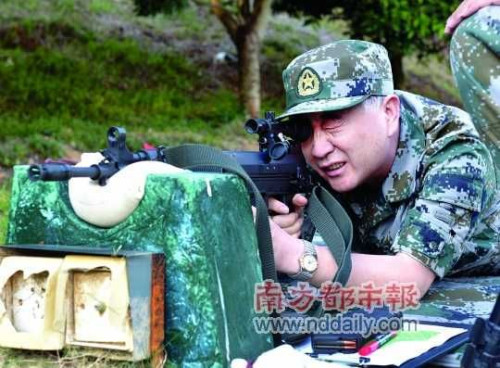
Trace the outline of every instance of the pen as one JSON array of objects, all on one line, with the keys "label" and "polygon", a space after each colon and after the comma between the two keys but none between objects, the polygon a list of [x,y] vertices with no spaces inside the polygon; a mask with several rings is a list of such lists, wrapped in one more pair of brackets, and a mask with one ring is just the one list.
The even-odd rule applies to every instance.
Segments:
[{"label": "pen", "polygon": [[360,356],[365,356],[369,355],[378,349],[392,339],[397,333],[397,331],[393,331],[387,334],[378,336],[373,339],[360,348],[359,352],[358,352]]}]

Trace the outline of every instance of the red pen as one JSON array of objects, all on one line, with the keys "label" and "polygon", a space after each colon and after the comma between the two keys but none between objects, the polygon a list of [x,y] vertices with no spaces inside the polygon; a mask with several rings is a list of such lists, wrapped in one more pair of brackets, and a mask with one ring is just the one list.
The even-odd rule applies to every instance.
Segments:
[{"label": "red pen", "polygon": [[360,348],[359,352],[358,352],[360,356],[365,356],[369,355],[378,349],[392,339],[397,333],[397,331],[393,331],[387,334],[378,336],[373,339]]}]

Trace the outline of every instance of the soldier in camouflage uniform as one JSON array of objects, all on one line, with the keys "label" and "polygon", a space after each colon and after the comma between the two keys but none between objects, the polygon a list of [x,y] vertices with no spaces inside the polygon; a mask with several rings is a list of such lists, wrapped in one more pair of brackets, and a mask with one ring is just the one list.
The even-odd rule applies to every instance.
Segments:
[{"label": "soldier in camouflage uniform", "polygon": [[[311,50],[293,60],[283,72],[287,109],[278,119],[286,123],[310,127],[309,137],[301,143],[302,152],[310,165],[334,191],[340,194],[354,214],[354,222],[361,239],[353,248],[350,286],[370,281],[382,285],[391,281],[414,282],[423,295],[435,279],[451,274],[498,273],[500,264],[499,227],[500,206],[495,196],[498,185],[492,155],[480,137],[469,115],[463,111],[408,92],[394,91],[388,54],[383,46],[363,41],[343,40]],[[271,200],[270,208],[279,214],[271,222],[276,264],[279,271],[294,275],[301,274],[303,266],[298,263],[310,249],[297,236],[301,221],[299,213],[308,201],[298,194],[293,200],[297,210],[291,214],[281,202]],[[333,279],[337,266],[327,247],[316,245],[318,264],[309,281],[317,285]]]}]

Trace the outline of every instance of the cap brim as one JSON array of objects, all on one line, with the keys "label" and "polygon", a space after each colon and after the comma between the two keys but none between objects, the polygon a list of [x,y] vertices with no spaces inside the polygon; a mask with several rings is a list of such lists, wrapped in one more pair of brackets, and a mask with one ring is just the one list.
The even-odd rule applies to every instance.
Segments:
[{"label": "cap brim", "polygon": [[301,114],[321,112],[337,111],[352,107],[362,102],[367,99],[371,95],[362,95],[364,96],[346,97],[329,100],[321,99],[323,100],[316,100],[304,102],[294,106],[286,111],[281,115],[276,118],[276,120],[281,120],[288,117]]}]

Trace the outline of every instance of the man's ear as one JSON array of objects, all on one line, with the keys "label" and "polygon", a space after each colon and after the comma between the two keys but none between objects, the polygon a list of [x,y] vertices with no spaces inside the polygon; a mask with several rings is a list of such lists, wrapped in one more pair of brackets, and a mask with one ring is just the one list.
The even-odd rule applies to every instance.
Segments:
[{"label": "man's ear", "polygon": [[400,107],[400,101],[398,95],[392,94],[385,97],[382,104],[382,108],[386,118],[387,128],[387,136],[393,136],[399,133],[399,129]]}]

